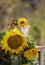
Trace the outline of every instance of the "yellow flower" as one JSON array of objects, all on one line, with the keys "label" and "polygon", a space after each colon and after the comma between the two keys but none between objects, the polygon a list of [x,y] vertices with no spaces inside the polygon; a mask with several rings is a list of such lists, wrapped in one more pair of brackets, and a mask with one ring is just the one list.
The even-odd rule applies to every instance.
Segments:
[{"label": "yellow flower", "polygon": [[32,49],[33,55],[34,56],[36,56],[38,52],[38,50],[39,49],[36,48]]},{"label": "yellow flower", "polygon": [[18,54],[22,51],[28,46],[27,42],[27,38],[24,38],[24,37],[21,33],[16,27],[14,30],[8,31],[6,35],[4,37],[2,41],[2,49],[5,49],[5,51],[9,51],[10,53],[14,53]]},{"label": "yellow flower", "polygon": [[28,58],[29,59],[33,57],[32,50],[30,50],[32,49],[28,50],[24,53],[24,57]]},{"label": "yellow flower", "polygon": [[27,59],[31,59],[37,55],[38,51],[36,48],[31,48],[33,49],[30,49],[25,52],[24,53],[24,57],[29,58]]},{"label": "yellow flower", "polygon": [[28,21],[26,18],[22,18],[18,19],[18,26],[26,26]]}]

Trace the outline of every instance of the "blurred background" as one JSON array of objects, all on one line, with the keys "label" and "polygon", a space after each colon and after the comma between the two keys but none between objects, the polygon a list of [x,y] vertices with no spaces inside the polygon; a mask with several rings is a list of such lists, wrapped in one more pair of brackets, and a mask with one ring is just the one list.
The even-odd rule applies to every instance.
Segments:
[{"label": "blurred background", "polygon": [[6,27],[7,22],[8,23],[10,18],[13,17],[16,19],[21,18],[19,17],[24,17],[28,19],[29,23],[30,24],[32,28],[31,32],[33,32],[33,36],[35,37],[36,41],[39,41],[36,43],[40,43],[37,45],[45,45],[44,42],[45,44],[45,0],[0,0],[0,31],[4,30]]}]

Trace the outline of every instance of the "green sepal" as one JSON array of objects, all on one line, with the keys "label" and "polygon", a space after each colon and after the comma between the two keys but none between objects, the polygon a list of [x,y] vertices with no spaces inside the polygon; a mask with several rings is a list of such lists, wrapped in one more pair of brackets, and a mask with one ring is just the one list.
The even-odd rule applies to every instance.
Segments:
[{"label": "green sepal", "polygon": [[4,31],[0,33],[0,42],[2,40],[4,35],[6,35],[6,32]]}]

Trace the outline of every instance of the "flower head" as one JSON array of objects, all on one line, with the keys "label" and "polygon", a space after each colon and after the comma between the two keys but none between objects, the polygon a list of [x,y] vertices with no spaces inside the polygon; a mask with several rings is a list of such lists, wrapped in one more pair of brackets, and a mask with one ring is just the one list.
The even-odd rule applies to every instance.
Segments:
[{"label": "flower head", "polygon": [[26,18],[21,18],[19,19],[18,20],[18,25],[21,26],[26,26],[28,21]]},{"label": "flower head", "polygon": [[24,57],[29,58],[27,59],[31,59],[37,55],[38,51],[36,48],[31,48],[33,49],[30,49],[24,52]]},{"label": "flower head", "polygon": [[28,39],[24,38],[24,37],[21,33],[16,27],[14,30],[10,31],[8,31],[6,35],[4,37],[2,41],[2,49],[5,49],[5,51],[9,51],[10,53],[14,53],[18,54],[26,48],[27,45],[28,47],[27,40]]}]

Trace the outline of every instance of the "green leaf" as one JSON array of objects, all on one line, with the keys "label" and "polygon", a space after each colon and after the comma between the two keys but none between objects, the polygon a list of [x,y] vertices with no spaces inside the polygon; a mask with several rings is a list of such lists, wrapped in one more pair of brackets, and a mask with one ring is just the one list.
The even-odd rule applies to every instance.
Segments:
[{"label": "green leaf", "polygon": [[14,55],[12,60],[11,61],[11,65],[21,65],[23,63],[21,61],[23,60],[20,60],[18,55]]},{"label": "green leaf", "polygon": [[4,35],[6,35],[5,31],[4,31],[0,33],[0,42],[2,40]]}]

